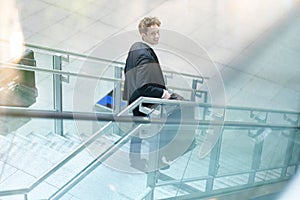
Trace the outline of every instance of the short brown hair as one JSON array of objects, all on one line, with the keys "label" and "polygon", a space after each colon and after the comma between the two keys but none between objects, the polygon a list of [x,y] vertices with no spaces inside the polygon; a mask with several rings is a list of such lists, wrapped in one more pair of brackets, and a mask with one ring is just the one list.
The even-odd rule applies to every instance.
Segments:
[{"label": "short brown hair", "polygon": [[155,25],[160,26],[161,24],[160,20],[156,17],[144,17],[140,22],[138,26],[139,32],[140,34],[145,33],[147,33],[148,29],[147,31],[147,28],[153,26],[151,25]]}]

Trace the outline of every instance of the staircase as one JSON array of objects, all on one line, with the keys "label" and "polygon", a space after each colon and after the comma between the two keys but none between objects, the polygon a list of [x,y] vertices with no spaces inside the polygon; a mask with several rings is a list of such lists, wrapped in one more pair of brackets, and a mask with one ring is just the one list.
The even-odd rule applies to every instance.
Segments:
[{"label": "staircase", "polygon": [[[66,138],[50,132],[44,132],[40,133],[36,132],[21,132],[17,130],[16,132],[12,132],[6,135],[0,135],[0,160],[1,180],[0,184],[1,190],[21,188],[26,188],[45,172],[58,163],[69,153],[77,147],[82,141],[74,136],[70,137],[68,133]],[[55,185],[50,180],[49,184]]]}]

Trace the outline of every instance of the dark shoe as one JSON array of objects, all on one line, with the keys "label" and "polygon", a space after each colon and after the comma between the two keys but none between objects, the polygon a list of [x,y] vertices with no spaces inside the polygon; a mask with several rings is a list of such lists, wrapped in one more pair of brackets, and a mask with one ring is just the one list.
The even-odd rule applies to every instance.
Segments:
[{"label": "dark shoe", "polygon": [[159,170],[166,170],[170,168],[170,165],[164,165],[160,167]]},{"label": "dark shoe", "polygon": [[165,170],[169,169],[171,164],[172,164],[172,161],[166,160],[168,159],[164,156],[162,156],[160,160],[158,168],[160,169],[158,170]]},{"label": "dark shoe", "polygon": [[147,160],[145,159],[133,159],[135,160],[131,160],[131,167],[135,168],[139,170],[144,171],[146,169],[147,165]]}]

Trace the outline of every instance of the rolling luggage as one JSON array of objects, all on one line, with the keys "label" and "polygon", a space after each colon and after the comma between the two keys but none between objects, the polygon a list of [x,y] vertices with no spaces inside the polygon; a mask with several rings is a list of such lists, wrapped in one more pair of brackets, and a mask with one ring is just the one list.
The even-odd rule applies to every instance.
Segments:
[{"label": "rolling luggage", "polygon": [[[36,102],[37,94],[37,90],[35,82],[35,72],[21,69],[15,69],[3,67],[4,68],[0,68],[0,105],[3,106],[26,107],[30,106]],[[26,50],[20,61],[16,63],[29,66],[36,66],[36,62],[34,58],[34,52],[31,50]]]}]

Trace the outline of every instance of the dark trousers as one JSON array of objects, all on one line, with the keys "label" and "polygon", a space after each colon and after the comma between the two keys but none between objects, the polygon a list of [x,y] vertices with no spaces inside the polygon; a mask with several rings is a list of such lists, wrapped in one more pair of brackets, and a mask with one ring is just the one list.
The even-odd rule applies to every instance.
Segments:
[{"label": "dark trousers", "polygon": [[[147,139],[150,143],[150,152],[159,151],[159,150],[167,145],[173,140],[177,133],[179,126],[179,124],[171,124],[167,123],[173,120],[180,120],[181,116],[181,110],[177,110],[172,112],[172,113],[168,115],[165,123],[162,128],[158,133],[151,137]],[[141,151],[142,139],[138,137],[132,137],[130,143],[130,159],[132,160],[141,159]],[[137,115],[134,116],[146,116],[142,113],[133,113]]]}]

